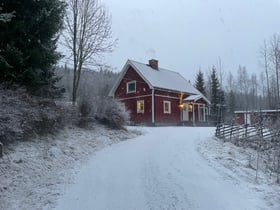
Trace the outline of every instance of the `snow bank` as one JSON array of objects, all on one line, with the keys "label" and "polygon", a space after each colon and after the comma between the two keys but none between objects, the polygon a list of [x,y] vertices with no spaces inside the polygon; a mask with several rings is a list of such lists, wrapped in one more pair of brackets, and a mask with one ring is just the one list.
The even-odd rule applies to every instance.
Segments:
[{"label": "snow bank", "polygon": [[[249,189],[253,190],[257,196],[262,197],[266,202],[268,206],[268,209],[280,210],[280,186],[276,184],[276,180],[275,175],[264,173],[266,171],[259,170],[256,178],[256,167],[257,151],[249,148],[238,147],[233,144],[229,142],[224,142],[220,139],[214,138],[216,137],[212,137],[199,143],[198,150],[202,155],[202,156],[209,161],[210,165],[222,174],[224,178],[230,180],[239,186],[245,186]],[[264,168],[262,165],[260,168]]]},{"label": "snow bank", "polygon": [[121,130],[110,130],[97,124],[94,130],[87,130],[76,128],[68,128],[62,131],[56,136],[49,136],[37,138],[29,141],[19,142],[4,150],[4,156],[0,161],[0,209],[20,209],[24,210],[37,209],[50,209],[54,207],[59,195],[63,193],[63,189],[69,184],[72,183],[73,179],[81,166],[94,152],[114,143],[139,135],[139,131],[134,130],[130,128],[128,132]]}]

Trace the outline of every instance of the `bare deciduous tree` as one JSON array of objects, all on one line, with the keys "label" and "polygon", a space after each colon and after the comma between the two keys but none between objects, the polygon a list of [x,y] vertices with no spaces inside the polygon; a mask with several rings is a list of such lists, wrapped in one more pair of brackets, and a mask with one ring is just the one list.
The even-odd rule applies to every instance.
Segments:
[{"label": "bare deciduous tree", "polygon": [[76,102],[77,97],[77,93],[79,85],[81,72],[84,65],[96,65],[100,64],[99,61],[103,54],[107,52],[111,52],[116,43],[116,40],[112,38],[111,23],[111,19],[108,15],[105,6],[101,4],[99,0],[68,0],[68,7],[65,22],[64,44],[71,52],[71,56],[73,59],[73,67],[74,71],[73,78],[73,86],[72,99],[73,103]]},{"label": "bare deciduous tree", "polygon": [[280,56],[280,38],[278,34],[274,34],[271,39],[270,46],[270,59],[273,65],[274,65],[274,69],[276,78],[276,105],[279,106],[280,99],[279,86],[279,80]]},{"label": "bare deciduous tree", "polygon": [[268,104],[269,109],[272,108],[271,105],[271,93],[270,88],[269,75],[268,71],[269,67],[268,56],[268,49],[267,44],[265,39],[264,42],[260,52],[260,54],[263,60],[263,63],[262,63],[264,67],[265,71],[266,79],[267,90]]}]

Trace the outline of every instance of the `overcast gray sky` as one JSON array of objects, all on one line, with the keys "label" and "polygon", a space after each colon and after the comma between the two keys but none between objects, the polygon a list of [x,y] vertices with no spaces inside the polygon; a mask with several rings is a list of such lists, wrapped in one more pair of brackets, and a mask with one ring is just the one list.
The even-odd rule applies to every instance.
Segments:
[{"label": "overcast gray sky", "polygon": [[112,16],[112,29],[115,37],[119,39],[118,45],[113,53],[107,57],[108,63],[120,71],[128,58],[145,63],[151,58],[157,58],[161,67],[179,72],[187,79],[193,82],[198,69],[201,68],[203,72],[207,71],[213,65],[217,65],[220,56],[223,68],[225,72],[232,71],[233,73],[237,71],[239,65],[246,66],[249,72],[255,72],[258,74],[262,70],[258,60],[260,47],[265,39],[269,39],[274,33],[280,34],[280,0],[164,0],[125,0],[121,1],[111,0],[102,0],[105,4]]}]

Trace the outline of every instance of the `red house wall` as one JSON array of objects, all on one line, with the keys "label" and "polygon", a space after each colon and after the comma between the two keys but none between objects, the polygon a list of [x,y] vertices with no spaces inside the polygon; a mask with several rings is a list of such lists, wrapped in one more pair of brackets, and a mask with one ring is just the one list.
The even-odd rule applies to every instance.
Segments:
[{"label": "red house wall", "polygon": [[[127,99],[122,102],[124,102],[127,109],[130,113],[130,118],[131,122],[133,122],[137,124],[143,124],[141,123],[147,124],[151,124],[152,122],[152,97],[150,96],[146,96],[148,97],[142,97],[135,99]],[[144,100],[144,113],[137,113],[137,100]]]},{"label": "red house wall", "polygon": [[[140,96],[147,95],[152,93],[151,89],[150,89],[148,84],[142,79],[132,67],[129,67],[129,68],[124,76],[115,92],[115,98],[128,98]],[[127,93],[126,86],[127,82],[131,82],[129,81],[136,81],[136,92],[134,93]]]},{"label": "red house wall", "polygon": [[[179,98],[179,93],[170,92],[162,90],[155,90],[155,122],[160,124],[161,123],[180,123],[181,121],[181,110],[179,106],[180,101]],[[163,102],[166,101],[170,101],[171,103],[171,113],[164,113],[164,107]]]},{"label": "red house wall", "polygon": [[239,125],[245,124],[244,113],[238,113],[237,112],[236,117],[238,124],[241,124]]},{"label": "red house wall", "polygon": [[[120,83],[115,92],[115,98],[120,99],[125,105],[127,109],[130,113],[130,121],[139,124],[144,123],[148,124],[152,123],[152,96],[151,98],[152,91],[149,87],[149,86],[137,73],[132,67],[129,67],[126,73]],[[136,81],[136,92],[132,93],[127,93],[127,82],[131,82],[129,81]],[[137,101],[140,100],[144,100],[144,113],[137,113]]]}]

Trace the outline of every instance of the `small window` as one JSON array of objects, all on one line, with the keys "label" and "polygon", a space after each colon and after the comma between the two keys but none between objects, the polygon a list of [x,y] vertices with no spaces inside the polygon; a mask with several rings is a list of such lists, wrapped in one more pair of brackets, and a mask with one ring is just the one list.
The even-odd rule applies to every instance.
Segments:
[{"label": "small window", "polygon": [[171,112],[171,102],[169,101],[165,101],[163,102],[164,110],[165,115],[166,114],[170,114]]},{"label": "small window", "polygon": [[132,82],[128,82],[127,85],[127,93],[132,93],[136,92],[136,81],[130,81]]},{"label": "small window", "polygon": [[137,113],[144,113],[144,100],[138,100],[137,103]]}]

